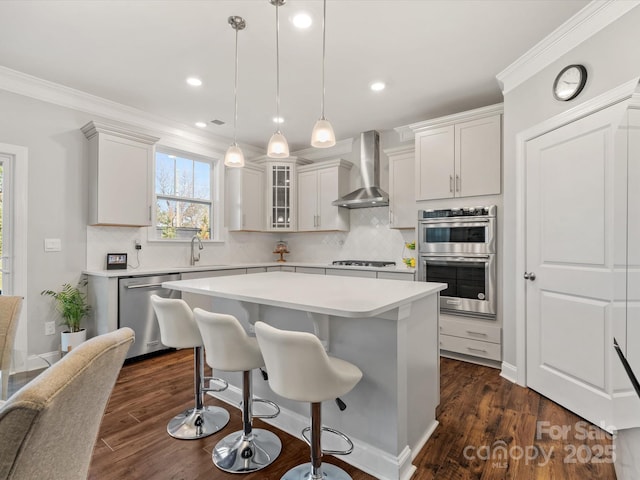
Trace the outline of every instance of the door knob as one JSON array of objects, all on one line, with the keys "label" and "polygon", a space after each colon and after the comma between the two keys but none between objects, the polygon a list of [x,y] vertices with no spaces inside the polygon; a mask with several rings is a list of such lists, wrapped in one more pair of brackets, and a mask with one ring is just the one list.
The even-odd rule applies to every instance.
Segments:
[{"label": "door knob", "polygon": [[534,272],[525,272],[524,275],[524,279],[530,280],[533,281],[536,279],[536,276]]}]

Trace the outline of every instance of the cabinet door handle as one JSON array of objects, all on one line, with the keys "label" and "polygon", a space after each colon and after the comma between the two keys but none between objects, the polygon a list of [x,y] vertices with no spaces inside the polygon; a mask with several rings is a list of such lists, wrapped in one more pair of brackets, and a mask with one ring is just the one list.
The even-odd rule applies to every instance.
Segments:
[{"label": "cabinet door handle", "polygon": [[151,205],[148,207],[149,211],[149,220],[151,223],[152,217],[152,209]]},{"label": "cabinet door handle", "polygon": [[317,227],[319,228],[321,224],[321,219],[320,215],[317,215]]},{"label": "cabinet door handle", "polygon": [[460,180],[460,176],[458,175],[456,175],[456,191],[459,192],[460,192],[460,185],[461,181]]},{"label": "cabinet door handle", "polygon": [[486,350],[477,348],[469,347],[467,347],[468,350],[474,352],[482,353],[483,354],[487,354],[488,352]]},{"label": "cabinet door handle", "polygon": [[393,213],[390,207],[389,212],[389,224],[392,225],[393,225]]},{"label": "cabinet door handle", "polygon": [[466,333],[470,335],[471,335],[485,336],[483,337],[489,336],[486,333],[474,331],[468,330],[466,330]]},{"label": "cabinet door handle", "polygon": [[453,177],[454,176],[450,175],[450,191],[452,194],[454,190],[453,189]]}]

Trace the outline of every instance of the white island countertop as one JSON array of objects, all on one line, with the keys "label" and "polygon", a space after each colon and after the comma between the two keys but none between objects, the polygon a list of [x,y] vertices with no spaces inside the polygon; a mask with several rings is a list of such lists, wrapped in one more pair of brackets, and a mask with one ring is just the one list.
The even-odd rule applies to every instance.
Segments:
[{"label": "white island countertop", "polygon": [[340,277],[284,272],[266,272],[249,275],[208,278],[164,282],[162,287],[193,293],[310,312],[351,318],[375,316],[445,289],[447,285],[442,283],[418,282],[348,277]]}]

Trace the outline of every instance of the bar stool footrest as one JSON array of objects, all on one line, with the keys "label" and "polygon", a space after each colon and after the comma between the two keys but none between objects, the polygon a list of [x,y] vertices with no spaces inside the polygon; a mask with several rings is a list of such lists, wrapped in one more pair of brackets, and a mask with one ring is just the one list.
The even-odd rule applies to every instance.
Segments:
[{"label": "bar stool footrest", "polygon": [[266,404],[274,408],[275,413],[271,414],[254,414],[252,411],[252,417],[260,419],[272,419],[277,417],[280,413],[280,408],[275,402],[263,399],[253,399],[253,403],[257,402]]},{"label": "bar stool footrest", "polygon": [[[337,430],[327,427],[322,427],[322,431],[330,433],[335,435],[343,439],[347,443],[348,447],[346,450],[329,450],[322,448],[322,453],[330,455],[347,455],[353,452],[354,447],[353,443],[348,436],[341,432]],[[302,430],[302,436],[307,445],[311,446],[311,439],[307,436],[309,433],[312,427],[307,427]]]},{"label": "bar stool footrest", "polygon": [[[211,392],[221,392],[228,389],[228,382],[222,378],[214,377],[203,377],[203,385],[201,389],[202,393]],[[210,388],[211,381],[219,382],[223,384],[221,388]],[[208,383],[209,387],[203,386]]]}]

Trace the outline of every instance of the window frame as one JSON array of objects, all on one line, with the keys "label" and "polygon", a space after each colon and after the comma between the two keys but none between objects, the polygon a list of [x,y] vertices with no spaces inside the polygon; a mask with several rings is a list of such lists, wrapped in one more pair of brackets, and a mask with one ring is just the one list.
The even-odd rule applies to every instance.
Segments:
[{"label": "window frame", "polygon": [[157,154],[173,155],[186,159],[210,164],[210,176],[209,180],[210,200],[205,200],[173,195],[161,195],[162,198],[167,198],[171,200],[184,200],[195,203],[211,204],[211,215],[210,220],[211,238],[201,240],[206,243],[223,242],[222,230],[223,226],[223,221],[222,217],[223,211],[222,198],[223,200],[221,167],[222,163],[219,159],[206,155],[196,153],[186,150],[157,145],[153,153],[153,160],[151,181],[152,199],[152,224],[148,230],[148,242],[169,243],[189,243],[192,238],[161,238],[158,234],[157,228],[158,202],[158,194],[156,190],[157,158]]}]

